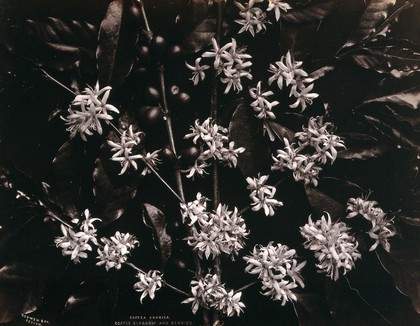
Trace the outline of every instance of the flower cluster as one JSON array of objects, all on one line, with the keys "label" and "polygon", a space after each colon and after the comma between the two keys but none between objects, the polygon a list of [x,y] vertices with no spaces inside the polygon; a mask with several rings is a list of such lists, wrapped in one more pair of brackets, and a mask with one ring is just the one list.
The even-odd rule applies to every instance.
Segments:
[{"label": "flower cluster", "polygon": [[213,37],[212,41],[213,49],[203,53],[201,58],[196,59],[194,67],[186,62],[186,67],[193,71],[193,75],[191,79],[196,86],[199,81],[205,79],[205,71],[210,67],[207,65],[201,65],[200,63],[202,58],[210,58],[214,58],[213,65],[217,75],[221,75],[220,80],[226,86],[224,93],[226,94],[232,89],[237,92],[239,92],[243,89],[242,82],[242,78],[253,79],[249,69],[253,62],[245,60],[252,58],[249,54],[246,54],[244,48],[238,48],[236,40],[232,37],[231,41],[220,47],[216,40]]},{"label": "flower cluster", "polygon": [[[234,21],[242,26],[237,33],[248,32],[254,37],[258,33],[266,30],[266,24],[270,23],[267,19],[267,15],[262,8],[253,5],[260,3],[265,1],[263,0],[249,0],[249,2],[243,4],[239,1],[234,2],[236,6],[239,10],[239,15],[241,18]],[[265,10],[268,12],[274,11],[276,21],[280,20],[281,12],[282,11],[286,12],[292,8],[288,3],[277,0],[268,0],[268,6]]]},{"label": "flower cluster", "polygon": [[120,233],[118,230],[110,239],[104,237],[100,240],[104,245],[102,248],[98,248],[97,252],[99,256],[97,257],[100,261],[96,263],[97,266],[104,265],[107,271],[112,268],[120,269],[123,263],[127,261],[128,257],[127,257],[131,250],[135,248],[139,243],[134,236],[128,233]]},{"label": "flower cluster", "polygon": [[155,292],[162,287],[162,276],[160,271],[154,270],[150,270],[148,273],[139,272],[137,276],[139,281],[134,284],[134,288],[136,291],[141,293],[140,302],[143,303],[143,299],[148,296],[153,300],[155,296]]},{"label": "flower cluster", "polygon": [[266,13],[262,9],[258,7],[254,7],[255,2],[259,2],[254,0],[249,0],[249,2],[244,5],[237,1],[234,2],[240,11],[239,14],[241,18],[234,21],[242,26],[238,33],[249,32],[253,36],[258,33],[266,29],[265,24],[269,22],[266,19]]},{"label": "flower cluster", "polygon": [[292,300],[296,301],[298,297],[291,291],[300,285],[303,289],[304,285],[303,280],[300,274],[301,269],[305,266],[306,261],[298,263],[295,257],[297,252],[293,249],[289,249],[286,245],[270,243],[267,246],[257,245],[254,248],[251,256],[245,256],[244,259],[247,263],[246,272],[252,274],[257,274],[262,283],[263,295],[269,296],[274,300],[280,301],[283,306],[287,301]]},{"label": "flower cluster", "polygon": [[239,315],[245,306],[240,300],[242,293],[240,292],[235,293],[233,290],[227,290],[215,274],[208,274],[197,280],[192,280],[190,285],[192,297],[191,297],[181,302],[187,304],[192,302],[192,312],[195,314],[200,306],[206,309],[213,308],[230,317],[235,314]]},{"label": "flower cluster", "polygon": [[197,194],[197,201],[190,202],[185,205],[181,204],[181,213],[184,218],[190,221],[190,225],[195,225],[192,229],[192,233],[187,239],[188,244],[196,251],[201,259],[204,255],[207,259],[210,257],[215,257],[223,253],[231,256],[232,260],[244,246],[244,241],[249,232],[247,231],[245,223],[242,217],[238,215],[238,211],[236,206],[233,211],[229,211],[226,205],[219,204],[217,208],[214,212],[207,212],[205,204],[206,199],[202,200],[201,194]]},{"label": "flower cluster", "polygon": [[76,96],[68,110],[68,114],[67,117],[61,117],[67,126],[67,129],[70,133],[70,137],[74,138],[78,132],[81,138],[87,142],[87,136],[91,136],[96,132],[101,135],[103,131],[101,120],[108,124],[113,118],[108,111],[119,113],[118,109],[112,105],[107,103],[111,88],[110,86],[100,89],[97,84],[94,88],[86,88],[83,94]]},{"label": "flower cluster", "polygon": [[111,160],[115,161],[120,163],[122,167],[119,175],[123,175],[131,165],[136,171],[138,167],[136,160],[142,160],[145,164],[141,174],[143,176],[151,172],[148,166],[151,166],[153,169],[160,161],[158,155],[159,150],[155,151],[151,153],[141,154],[134,154],[133,151],[141,142],[144,136],[144,133],[140,131],[136,132],[133,131],[133,127],[131,124],[127,130],[123,131],[120,137],[118,142],[116,142],[109,140],[107,142],[110,147],[111,145],[111,151],[116,153],[112,154]]},{"label": "flower cluster", "polygon": [[361,258],[361,254],[357,250],[358,244],[354,237],[349,234],[351,229],[343,222],[332,223],[330,215],[327,213],[314,223],[310,216],[307,224],[300,228],[300,232],[305,239],[304,248],[314,251],[314,255],[320,263],[316,265],[321,271],[326,273],[330,278],[336,281],[340,275],[340,268],[342,268],[345,274],[350,271],[355,267],[355,261]]},{"label": "flower cluster", "polygon": [[190,127],[191,133],[185,135],[185,139],[192,138],[195,144],[200,144],[202,149],[201,152],[194,165],[188,171],[188,178],[192,177],[197,174],[202,176],[205,172],[205,168],[209,166],[211,160],[218,160],[226,163],[230,167],[236,167],[238,155],[245,150],[243,147],[235,148],[235,143],[227,138],[228,130],[218,125],[211,120],[211,118],[207,118],[201,125],[198,119],[196,120],[194,126]]},{"label": "flower cluster", "polygon": [[313,117],[309,119],[308,126],[302,128],[303,131],[295,134],[298,145],[295,149],[296,143],[290,144],[288,140],[284,138],[285,147],[284,150],[277,150],[277,155],[273,157],[274,163],[271,170],[279,170],[284,171],[285,169],[292,170],[295,181],[304,181],[305,184],[312,184],[317,187],[318,182],[317,177],[322,169],[319,165],[324,165],[330,162],[331,164],[337,159],[337,149],[345,147],[344,143],[339,136],[333,134],[331,130],[333,126],[330,122],[324,123],[322,117]]},{"label": "flower cluster", "polygon": [[303,61],[295,61],[289,50],[286,55],[281,57],[281,59],[274,64],[270,64],[268,71],[273,74],[268,81],[269,86],[275,81],[280,90],[283,89],[284,84],[287,86],[291,85],[291,88],[289,96],[294,96],[297,100],[289,106],[292,108],[296,108],[301,105],[301,111],[305,110],[307,106],[312,104],[314,98],[316,98],[320,95],[316,93],[311,93],[315,84],[313,84],[314,79],[309,77],[307,72],[301,68]]},{"label": "flower cluster", "polygon": [[272,91],[261,91],[261,81],[259,81],[256,87],[249,90],[249,94],[254,101],[250,105],[257,114],[256,117],[259,119],[274,119],[276,118],[271,109],[280,103],[276,101],[269,102],[268,97],[274,94]]},{"label": "flower cluster", "polygon": [[370,251],[375,250],[379,243],[386,251],[390,252],[390,246],[388,239],[396,234],[392,219],[388,219],[386,215],[381,208],[377,206],[379,204],[375,201],[370,201],[359,197],[357,198],[350,198],[347,203],[347,209],[348,213],[347,218],[352,218],[358,215],[362,215],[366,219],[371,222],[371,228],[368,232],[371,239],[375,240],[375,243],[370,247]]},{"label": "flower cluster", "polygon": [[283,206],[283,203],[275,199],[274,196],[276,192],[276,187],[264,184],[267,182],[269,175],[259,176],[258,174],[258,178],[254,178],[248,177],[246,180],[248,184],[247,189],[251,190],[249,197],[253,200],[252,207],[252,211],[257,211],[263,209],[266,216],[273,216],[275,213],[275,208]]},{"label": "flower cluster", "polygon": [[92,218],[88,209],[86,209],[83,214],[85,218],[79,225],[79,219],[73,219],[72,223],[79,227],[79,231],[76,232],[73,228],[61,224],[61,230],[64,235],[60,237],[56,237],[55,242],[56,246],[62,249],[62,256],[70,256],[71,260],[75,263],[80,263],[80,258],[87,258],[87,251],[93,251],[90,242],[97,245],[96,234],[97,231],[93,224],[96,221],[101,221],[97,218]]}]

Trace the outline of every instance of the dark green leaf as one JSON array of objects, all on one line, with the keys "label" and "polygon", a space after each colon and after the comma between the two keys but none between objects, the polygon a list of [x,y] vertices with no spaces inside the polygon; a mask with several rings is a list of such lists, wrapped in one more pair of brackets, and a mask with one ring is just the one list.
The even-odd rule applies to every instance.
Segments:
[{"label": "dark green leaf", "polygon": [[333,71],[334,70],[334,66],[332,66],[328,65],[318,69],[315,71],[309,74],[308,78],[314,79],[315,80],[320,78],[324,76],[329,72]]},{"label": "dark green leaf", "polygon": [[24,313],[29,313],[37,309],[37,307],[41,302],[44,289],[45,274],[43,275],[39,269],[28,265],[18,264],[20,265],[14,264],[1,267],[0,270],[0,323],[6,323]]},{"label": "dark green leaf", "polygon": [[[293,142],[295,134],[293,131],[288,128],[281,125],[273,121],[267,120],[265,121],[268,131],[268,135],[273,134],[279,139],[283,142],[284,137],[285,138],[289,140],[289,142]],[[274,139],[269,138],[273,141]]]},{"label": "dark green leaf", "polygon": [[367,104],[376,102],[383,103],[393,103],[411,108],[412,109],[417,109],[420,103],[420,87],[414,87],[409,89],[400,91],[396,93],[391,94],[384,96],[373,98],[367,100],[362,104]]},{"label": "dark green leaf", "polygon": [[328,212],[333,220],[338,220],[336,219],[343,218],[346,214],[346,210],[344,206],[329,196],[325,193],[321,191],[316,188],[308,186],[305,186],[305,189],[308,200],[312,210],[317,216],[321,216],[324,212]]},{"label": "dark green leaf", "polygon": [[131,24],[129,13],[125,9],[129,6],[131,1],[121,0],[113,0],[109,5],[105,17],[102,22],[99,33],[98,44],[96,55],[97,59],[98,77],[100,87],[111,86],[115,88],[119,87],[125,80],[132,68],[135,57],[135,45],[137,38],[137,28]]},{"label": "dark green leaf", "polygon": [[396,3],[396,0],[371,0],[363,14],[357,26],[352,32],[349,37],[347,41],[343,46],[343,48],[348,47],[357,43],[361,42],[369,37],[373,33],[375,32],[377,27],[380,23],[384,21],[388,14],[388,10]]},{"label": "dark green leaf", "polygon": [[374,70],[380,73],[385,73],[397,78],[402,78],[412,75],[420,69],[420,53],[418,47],[405,40],[400,44],[396,44],[391,39],[385,44],[366,44],[366,46],[352,52],[351,57],[355,62],[357,64],[366,69]]},{"label": "dark green leaf", "polygon": [[316,292],[311,293],[306,293],[296,294],[297,298],[297,302],[293,302],[296,314],[299,322],[299,326],[326,325],[331,323],[331,318],[328,311],[326,305],[326,299]]},{"label": "dark green leaf", "polygon": [[327,0],[320,2],[309,2],[309,4],[300,8],[293,9],[287,12],[281,14],[280,18],[284,21],[299,24],[303,24],[316,22],[321,20],[325,18],[333,12],[337,5],[337,0]]},{"label": "dark green leaf", "polygon": [[167,234],[166,229],[167,222],[165,216],[161,210],[151,204],[143,203],[143,220],[146,226],[147,226],[153,230],[153,236],[156,249],[160,252],[161,260],[162,267],[164,267],[171,255],[172,249],[172,241],[171,237]]},{"label": "dark green leaf", "polygon": [[81,186],[83,181],[81,181],[84,159],[84,148],[81,140],[75,138],[64,143],[58,151],[56,156],[53,161],[53,168],[54,180],[52,190],[52,200],[56,203],[63,209],[64,214],[72,218],[78,218],[80,215]]},{"label": "dark green leaf", "polygon": [[413,306],[418,313],[420,313],[420,278],[418,274],[418,271],[420,267],[420,248],[403,240],[398,239],[394,239],[391,242],[391,252],[387,253],[382,247],[376,249],[376,253],[383,267],[392,277],[398,290],[409,297],[412,301]]},{"label": "dark green leaf", "polygon": [[203,20],[200,24],[198,24],[190,34],[185,39],[182,44],[182,48],[188,53],[194,53],[199,51],[211,43],[211,39],[214,38],[217,30],[217,24],[215,18],[208,18]]},{"label": "dark green leaf", "polygon": [[379,118],[375,117],[371,115],[365,115],[365,117],[377,130],[393,139],[393,140],[399,144],[406,146],[420,152],[420,143],[417,135],[411,133],[407,130],[405,130],[399,127],[396,127],[386,122]]},{"label": "dark green leaf", "polygon": [[268,147],[262,134],[262,129],[261,122],[253,116],[253,112],[251,108],[244,103],[239,103],[232,117],[229,128],[230,139],[235,142],[236,147],[244,147],[245,151],[238,156],[238,167],[245,176],[254,176],[258,173],[267,170],[269,167],[269,154]]},{"label": "dark green leaf", "polygon": [[119,164],[110,160],[111,154],[107,145],[102,146],[102,154],[96,161],[93,173],[94,185],[94,193],[98,211],[98,215],[102,221],[102,225],[105,225],[119,218],[125,211],[127,207],[136,194],[138,185],[138,174],[124,175],[122,176],[118,174],[120,168]]},{"label": "dark green leaf", "polygon": [[69,70],[75,63],[80,61],[94,58],[97,36],[97,29],[95,26],[83,21],[67,20],[63,20],[56,18],[50,17],[43,20],[28,20],[21,26],[17,30],[17,36],[12,47],[17,49],[21,53],[29,58],[36,61],[37,64],[51,69],[64,70]]},{"label": "dark green leaf", "polygon": [[346,133],[344,136],[344,141],[347,148],[338,152],[337,157],[343,159],[356,159],[363,160],[380,157],[388,152],[390,148],[389,144],[385,142],[381,142],[377,139],[367,134],[361,133]]}]

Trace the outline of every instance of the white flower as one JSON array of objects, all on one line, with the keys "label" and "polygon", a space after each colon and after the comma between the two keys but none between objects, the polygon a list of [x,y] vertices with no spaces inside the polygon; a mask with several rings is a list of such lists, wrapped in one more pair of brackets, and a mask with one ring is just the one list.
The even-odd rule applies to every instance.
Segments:
[{"label": "white flower", "polygon": [[196,196],[196,200],[192,202],[182,203],[180,204],[181,210],[181,214],[184,222],[191,226],[196,222],[203,226],[208,224],[209,217],[209,213],[207,211],[207,202],[209,199],[198,192]]},{"label": "white flower", "polygon": [[142,158],[147,165],[146,164],[141,174],[143,176],[144,176],[149,173],[152,173],[152,171],[148,166],[149,164],[152,168],[156,168],[159,163],[160,165],[161,161],[158,157],[158,152],[159,154],[160,150],[157,150],[151,153],[147,152],[146,155],[142,156]]},{"label": "white flower", "polygon": [[298,88],[292,88],[289,96],[295,96],[297,100],[292,104],[288,106],[291,108],[297,108],[300,104],[301,108],[301,112],[305,110],[308,104],[311,105],[313,101],[313,99],[318,97],[320,95],[316,93],[311,93],[312,90],[314,86],[314,84],[310,84],[307,88],[303,83],[299,83],[297,87]]},{"label": "white flower", "polygon": [[277,101],[270,102],[267,98],[275,94],[271,91],[267,91],[263,92],[261,89],[261,81],[259,81],[256,87],[249,90],[250,97],[255,100],[250,104],[254,111],[258,113],[256,117],[260,119],[274,119],[276,118],[272,110],[273,107],[278,105],[280,103]]},{"label": "white flower", "polygon": [[138,292],[142,293],[140,298],[140,302],[143,303],[143,299],[148,296],[153,300],[155,296],[155,292],[162,287],[162,277],[160,271],[154,270],[150,270],[147,274],[139,272],[137,276],[140,281],[134,284],[134,289]]},{"label": "white flower", "polygon": [[219,158],[220,160],[226,162],[229,167],[233,168],[237,166],[237,161],[238,155],[244,152],[246,150],[243,147],[235,148],[235,145],[233,141],[232,141],[228,143],[228,148],[222,147],[220,150],[220,154],[221,154]]},{"label": "white flower", "polygon": [[107,142],[111,147],[111,152],[117,152],[112,155],[111,160],[115,161],[120,162],[122,168],[119,174],[121,175],[125,173],[129,166],[132,166],[136,171],[138,167],[136,161],[137,159],[143,159],[143,156],[139,154],[133,154],[132,151],[134,147],[140,144],[142,136],[145,135],[141,132],[133,132],[133,125],[130,125],[127,133],[127,130],[123,132],[118,143],[108,140]]},{"label": "white flower", "polygon": [[277,22],[280,18],[281,10],[285,12],[288,10],[292,9],[292,8],[288,3],[279,1],[280,0],[269,0],[269,4],[267,9],[265,10],[270,11],[274,9],[276,20]]},{"label": "white flower", "polygon": [[70,106],[68,110],[69,114],[66,118],[62,117],[61,118],[67,126],[66,130],[70,132],[70,137],[74,138],[78,132],[84,141],[88,141],[86,136],[92,136],[96,131],[99,135],[103,133],[103,129],[101,124],[101,120],[107,122],[113,119],[113,117],[107,113],[102,112],[101,108],[96,108],[93,102],[88,105],[84,103],[86,102],[81,102],[79,107],[77,109]]},{"label": "white flower", "polygon": [[232,61],[232,57],[231,56],[227,51],[232,45],[232,43],[228,43],[224,45],[224,46],[220,48],[215,38],[212,38],[212,42],[213,48],[211,51],[204,52],[201,57],[210,58],[214,57],[214,68],[217,72],[218,71],[222,68],[225,63],[228,62]]},{"label": "white flower", "polygon": [[264,185],[268,178],[268,175],[264,176],[258,176],[258,178],[253,178],[249,177],[245,180],[249,183],[247,188],[251,191],[249,196],[253,201],[252,206],[252,210],[257,211],[263,209],[266,216],[273,216],[275,212],[274,208],[283,206],[283,203],[273,198],[276,192],[276,188],[274,186]]},{"label": "white flower", "polygon": [[91,242],[97,244],[96,234],[97,230],[93,224],[96,221],[102,221],[97,218],[92,218],[88,209],[85,209],[83,214],[85,218],[80,224],[78,218],[73,219],[72,222],[76,227],[77,223],[80,231],[77,232],[73,229],[62,224],[60,227],[63,234],[63,237],[56,237],[55,242],[56,246],[62,249],[62,256],[70,256],[71,260],[75,263],[80,263],[80,258],[87,258],[87,254],[86,251],[92,251],[92,246],[88,243]]},{"label": "white flower", "polygon": [[95,88],[87,87],[81,95],[77,95],[73,101],[73,105],[79,105],[84,103],[88,106],[93,105],[99,112],[104,114],[108,114],[108,110],[117,113],[119,113],[118,109],[112,105],[107,103],[110,93],[112,88],[109,86],[99,89],[99,85],[98,82],[95,86]]},{"label": "white flower", "polygon": [[76,232],[71,228],[61,224],[62,237],[56,237],[55,242],[56,246],[62,249],[62,256],[70,256],[70,258],[75,264],[80,262],[80,258],[87,258],[87,254],[86,251],[92,251],[92,247],[89,243],[93,236],[89,234],[82,231]]},{"label": "white flower", "polygon": [[219,204],[216,211],[209,213],[199,210],[200,215],[193,215],[193,218],[199,220],[199,228],[193,228],[192,233],[187,239],[188,244],[196,251],[201,258],[204,256],[208,259],[210,258],[214,258],[222,253],[229,255],[234,258],[244,246],[246,237],[249,233],[246,228],[245,222],[242,217],[238,215],[238,211],[236,206],[233,211],[229,211],[226,205]]},{"label": "white flower", "polygon": [[242,293],[240,292],[236,293],[232,290],[228,291],[215,274],[208,274],[197,280],[192,280],[190,284],[192,296],[181,303],[192,303],[192,311],[195,315],[200,306],[206,309],[213,308],[230,317],[235,314],[239,315],[245,306],[240,300]]},{"label": "white flower", "polygon": [[265,24],[269,22],[266,19],[266,15],[263,10],[257,7],[252,7],[256,1],[250,0],[245,6],[237,1],[234,2],[236,6],[240,9],[239,15],[243,18],[235,20],[236,24],[237,23],[243,26],[239,31],[239,34],[245,31],[249,31],[253,37],[257,33],[261,32],[262,30],[266,30]]},{"label": "white flower", "polygon": [[361,255],[357,249],[358,244],[354,237],[349,234],[350,228],[343,222],[332,223],[330,215],[327,213],[314,223],[309,216],[308,223],[301,227],[300,231],[302,235],[306,240],[304,244],[305,248],[314,251],[314,256],[320,262],[316,265],[321,271],[326,273],[329,277],[335,281],[340,277],[340,269],[343,269],[343,275],[350,271],[355,267],[355,261],[361,258]]},{"label": "white flower", "polygon": [[390,252],[390,246],[388,239],[396,234],[395,227],[393,224],[393,219],[388,219],[383,211],[380,207],[377,207],[378,203],[375,201],[370,201],[359,197],[357,198],[350,198],[347,203],[347,210],[349,213],[346,218],[352,218],[360,214],[366,219],[371,222],[372,228],[367,232],[371,239],[375,240],[375,243],[370,247],[370,251],[374,251],[379,244],[387,251]]},{"label": "white flower", "polygon": [[187,68],[193,71],[193,76],[189,79],[193,81],[194,85],[196,85],[199,83],[200,79],[201,81],[205,79],[205,72],[203,72],[211,67],[207,65],[200,65],[201,57],[200,57],[195,60],[195,65],[193,66],[189,65],[187,62],[185,63]]},{"label": "white flower", "polygon": [[262,283],[263,294],[272,298],[273,300],[282,301],[281,304],[284,305],[287,301],[292,300],[296,301],[298,297],[291,291],[299,285],[303,288],[304,286],[303,280],[300,274],[301,269],[305,266],[306,262],[304,261],[299,264],[295,258],[297,252],[293,249],[289,249],[286,245],[279,244],[274,244],[271,241],[267,246],[257,245],[254,248],[251,256],[244,256],[247,266],[244,271],[251,274],[257,274]]},{"label": "white flower", "polygon": [[280,61],[275,62],[275,64],[270,64],[268,71],[274,75],[268,79],[268,84],[271,85],[275,80],[280,90],[282,89],[285,81],[286,86],[292,84],[296,84],[297,80],[299,80],[304,77],[306,77],[309,75],[301,68],[303,61],[295,61],[289,50],[286,55],[281,57]]},{"label": "white flower", "polygon": [[99,256],[97,257],[100,261],[96,263],[97,266],[104,265],[107,271],[112,268],[120,269],[123,263],[127,261],[128,257],[127,257],[131,250],[135,248],[139,243],[134,236],[128,233],[121,233],[118,231],[109,239],[104,237],[100,240],[104,244],[103,248],[98,248],[97,252]]}]

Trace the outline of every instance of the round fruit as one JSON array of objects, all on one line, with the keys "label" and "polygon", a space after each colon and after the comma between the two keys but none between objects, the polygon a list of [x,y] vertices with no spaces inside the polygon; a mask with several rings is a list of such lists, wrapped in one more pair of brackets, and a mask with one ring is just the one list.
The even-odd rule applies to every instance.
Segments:
[{"label": "round fruit", "polygon": [[137,111],[137,118],[139,122],[143,125],[151,126],[162,120],[163,115],[161,110],[160,107],[152,106],[141,106]]},{"label": "round fruit", "polygon": [[179,269],[180,270],[185,270],[187,267],[186,263],[185,262],[185,261],[177,259],[176,258],[173,262],[175,268]]},{"label": "round fruit", "polygon": [[140,8],[134,3],[130,6],[129,11],[129,16],[132,22],[138,25],[141,23],[142,16]]},{"label": "round fruit", "polygon": [[140,63],[144,65],[150,63],[150,51],[149,47],[145,45],[140,45],[142,46],[138,46],[137,51],[137,55],[140,62]]},{"label": "round fruit", "polygon": [[193,166],[197,158],[199,157],[200,153],[200,149],[196,146],[192,145],[183,149],[181,152],[181,167],[183,168],[187,168]]},{"label": "round fruit", "polygon": [[158,89],[152,86],[150,86],[145,89],[145,95],[147,99],[153,103],[157,103],[160,101],[161,95]]},{"label": "round fruit", "polygon": [[164,162],[173,163],[177,161],[177,157],[176,156],[172,150],[172,149],[168,147],[164,147],[159,153],[160,156]]},{"label": "round fruit", "polygon": [[158,62],[162,61],[166,53],[167,48],[167,44],[165,39],[161,36],[158,35],[154,36],[151,42],[150,47],[152,54],[153,57],[157,59]]},{"label": "round fruit", "polygon": [[183,55],[183,51],[181,47],[179,45],[175,45],[171,47],[170,47],[168,51],[167,57],[169,61],[174,61],[179,60],[181,59]]},{"label": "round fruit", "polygon": [[142,66],[136,66],[135,68],[134,66],[131,73],[134,77],[139,78],[144,78],[148,73],[148,69],[146,67]]},{"label": "round fruit", "polygon": [[180,92],[180,88],[176,85],[171,85],[169,89],[170,89],[170,94],[175,96],[176,95]]},{"label": "round fruit", "polygon": [[175,99],[174,97],[175,103],[176,105],[183,108],[187,107],[190,103],[191,102],[191,98],[190,95],[184,92],[179,92],[181,93],[176,94]]}]

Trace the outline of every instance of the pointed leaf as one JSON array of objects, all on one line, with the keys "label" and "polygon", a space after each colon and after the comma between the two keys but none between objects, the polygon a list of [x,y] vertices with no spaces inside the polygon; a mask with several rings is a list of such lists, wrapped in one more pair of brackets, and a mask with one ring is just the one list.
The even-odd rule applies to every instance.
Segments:
[{"label": "pointed leaf", "polygon": [[371,0],[369,4],[363,14],[356,28],[352,32],[349,37],[347,41],[343,46],[343,48],[348,47],[355,44],[367,39],[370,35],[376,31],[376,27],[382,22],[383,22],[388,15],[389,10],[396,2],[396,0]]},{"label": "pointed leaf", "polygon": [[286,12],[282,12],[280,17],[284,21],[297,24],[303,24],[316,22],[321,20],[325,18],[333,12],[337,5],[337,0],[326,0],[326,1],[311,3],[313,2],[309,2],[309,4],[300,8],[293,9]]},{"label": "pointed leaf", "polygon": [[171,256],[172,246],[172,241],[171,237],[167,234],[166,230],[167,222],[165,216],[161,210],[151,204],[143,203],[143,220],[146,226],[147,226],[153,230],[153,236],[156,249],[160,252],[162,268],[166,263]]},{"label": "pointed leaf", "polygon": [[275,122],[273,121],[267,120],[265,121],[267,129],[268,128],[270,128],[271,132],[275,134],[282,142],[284,138],[286,138],[291,142],[293,142],[295,135],[295,133],[291,130],[290,129]]},{"label": "pointed leaf", "polygon": [[8,322],[22,314],[31,312],[37,309],[37,306],[41,303],[44,286],[45,277],[38,268],[22,264],[13,264],[11,265],[7,265],[0,268],[0,323],[4,323]]},{"label": "pointed leaf", "polygon": [[93,173],[95,198],[98,211],[98,215],[102,221],[101,225],[105,225],[121,217],[130,203],[137,193],[138,179],[138,174],[120,176],[115,162],[110,161],[111,154],[107,146],[103,146],[103,155],[96,160]]},{"label": "pointed leaf", "polygon": [[324,76],[329,72],[333,71],[334,70],[334,66],[332,66],[328,65],[320,68],[309,74],[308,78],[313,79],[315,80],[320,78]]},{"label": "pointed leaf", "polygon": [[398,93],[391,94],[384,96],[379,97],[366,100],[363,104],[367,104],[376,102],[385,103],[393,103],[411,108],[412,109],[418,109],[420,102],[420,87],[414,87],[409,89],[397,92]]},{"label": "pointed leaf", "polygon": [[101,88],[109,85],[115,88],[119,87],[125,80],[132,68],[135,57],[135,45],[137,38],[137,28],[132,26],[127,11],[131,1],[121,0],[113,0],[109,5],[105,17],[102,22],[99,33],[97,53],[96,51],[99,84]]},{"label": "pointed leaf", "polygon": [[376,253],[383,267],[392,277],[398,290],[409,297],[412,301],[413,306],[419,315],[420,313],[420,278],[418,274],[418,271],[420,267],[420,248],[416,245],[410,244],[403,240],[397,239],[393,239],[391,243],[391,252],[387,253],[382,247],[376,249]]},{"label": "pointed leaf", "polygon": [[260,121],[254,117],[252,109],[244,103],[239,103],[232,117],[229,128],[230,139],[235,142],[236,147],[244,147],[245,151],[238,156],[238,167],[245,176],[253,176],[258,173],[269,169],[269,154],[268,147],[262,134],[262,129]]},{"label": "pointed leaf", "polygon": [[81,139],[73,138],[62,145],[53,161],[53,170],[54,180],[52,184],[52,200],[56,203],[63,209],[64,214],[72,218],[78,218],[80,214],[80,205],[81,187],[82,183],[81,178],[83,168],[84,156],[84,148]]},{"label": "pointed leaf", "polygon": [[420,70],[420,49],[418,46],[407,41],[402,41],[398,42],[388,39],[386,43],[378,44],[374,43],[368,44],[364,47],[352,52],[351,57],[355,63],[366,69],[374,70],[380,73],[390,74],[392,76],[396,78],[401,78],[409,76]]},{"label": "pointed leaf", "polygon": [[312,210],[316,215],[321,216],[324,212],[328,212],[333,220],[338,220],[336,219],[343,218],[346,214],[346,208],[341,204],[329,196],[325,193],[315,188],[309,186],[305,186],[305,189],[308,200]]}]

